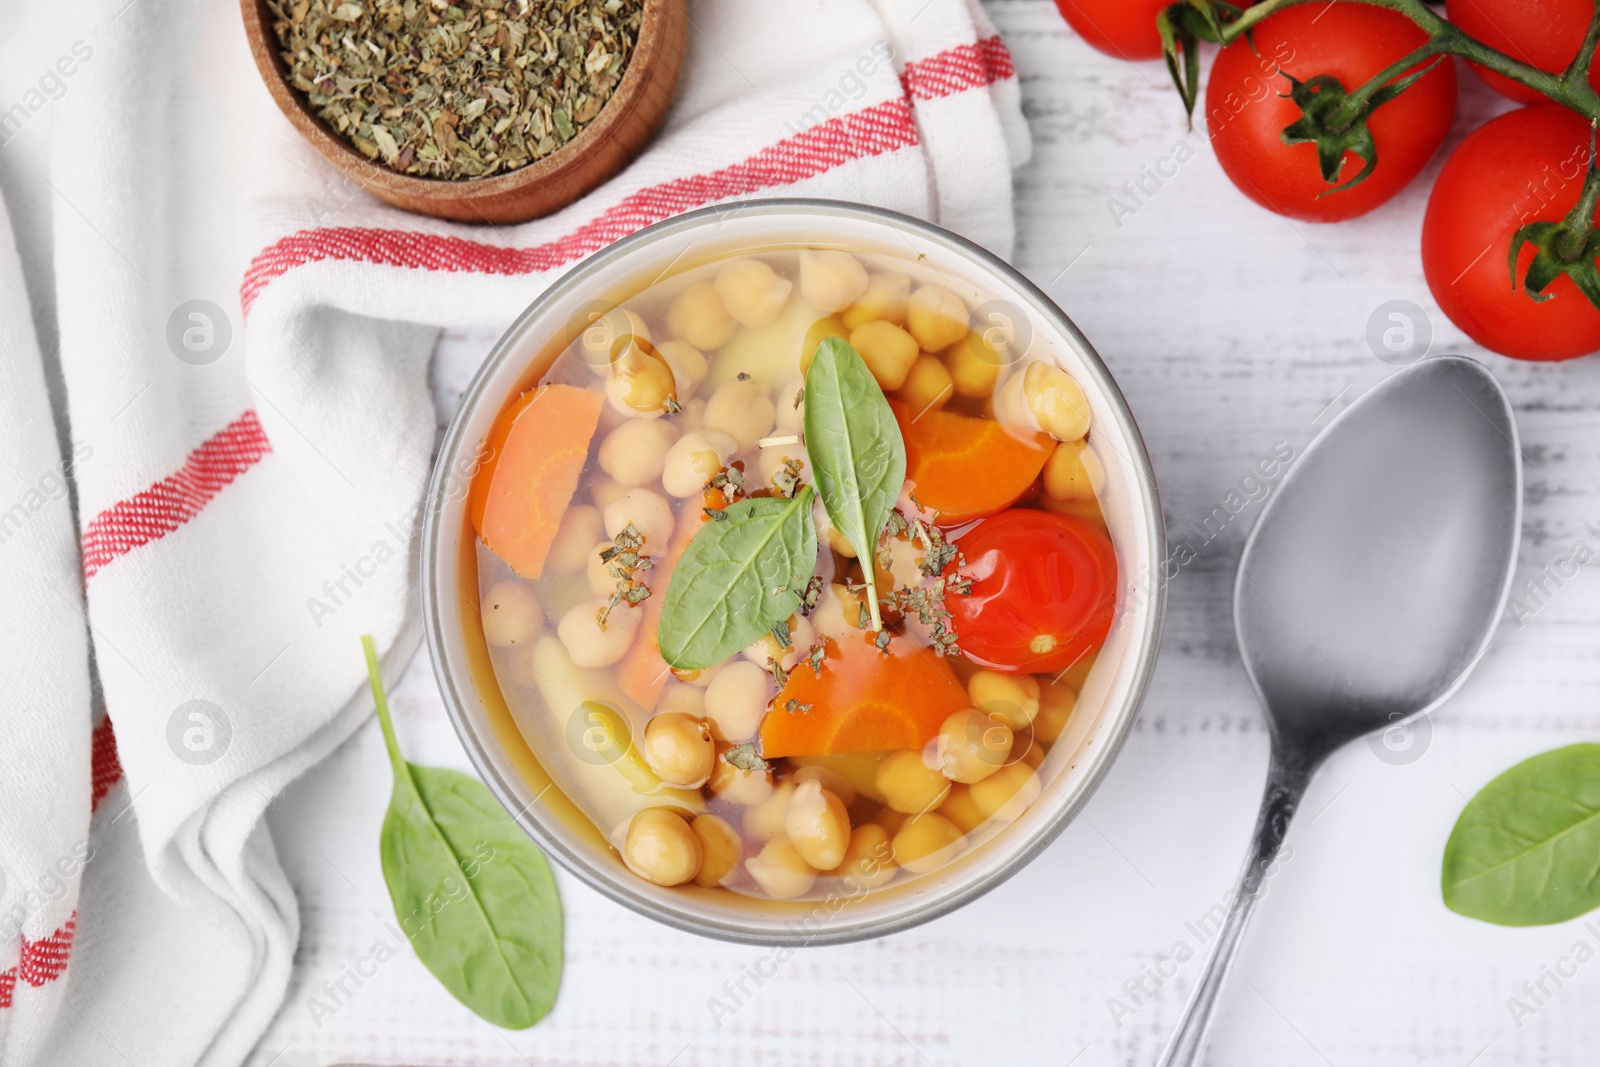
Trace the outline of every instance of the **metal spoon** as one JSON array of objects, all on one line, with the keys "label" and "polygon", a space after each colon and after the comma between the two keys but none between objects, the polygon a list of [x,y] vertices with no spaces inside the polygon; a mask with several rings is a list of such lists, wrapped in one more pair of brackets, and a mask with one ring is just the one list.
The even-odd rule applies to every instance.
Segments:
[{"label": "metal spoon", "polygon": [[1384,380],[1339,415],[1311,445],[1262,512],[1243,550],[1235,587],[1234,610],[1238,643],[1247,672],[1268,714],[1272,746],[1267,782],[1253,841],[1228,914],[1174,1035],[1159,1060],[1160,1067],[1199,1065],[1214,1009],[1271,864],[1314,772],[1331,752],[1360,735],[1395,727],[1438,706],[1458,688],[1486,649],[1508,597],[1520,530],[1521,474],[1517,433],[1509,403],[1491,373],[1475,361],[1452,356],[1424,360]]}]

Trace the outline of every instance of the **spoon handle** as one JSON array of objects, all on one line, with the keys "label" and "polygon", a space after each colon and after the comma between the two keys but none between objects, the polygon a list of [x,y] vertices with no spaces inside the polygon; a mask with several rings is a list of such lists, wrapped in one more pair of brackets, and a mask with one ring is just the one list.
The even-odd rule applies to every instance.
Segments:
[{"label": "spoon handle", "polygon": [[1158,1067],[1199,1067],[1217,1002],[1238,951],[1242,937],[1301,798],[1315,768],[1298,759],[1286,759],[1274,743],[1267,781],[1250,852],[1232,895],[1226,919],[1214,941],[1197,984],[1169,1042],[1158,1061]]}]

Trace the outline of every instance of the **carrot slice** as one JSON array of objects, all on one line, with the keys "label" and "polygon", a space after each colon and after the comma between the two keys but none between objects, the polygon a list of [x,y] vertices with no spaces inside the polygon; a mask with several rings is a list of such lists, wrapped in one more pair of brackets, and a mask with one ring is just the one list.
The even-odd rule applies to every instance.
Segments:
[{"label": "carrot slice", "polygon": [[899,749],[919,749],[933,738],[948,715],[971,705],[965,689],[943,658],[901,636],[891,640],[887,655],[874,648],[872,634],[863,632],[859,639],[829,640],[820,675],[804,662],[795,667],[761,724],[762,755],[768,759],[786,756],[820,756]]},{"label": "carrot slice", "polygon": [[892,399],[890,405],[900,426],[907,454],[907,476],[921,505],[939,511],[938,525],[953,525],[998,513],[1024,495],[1039,475],[1055,444],[1049,434],[1021,432],[991,419],[971,417],[944,411],[922,411]]},{"label": "carrot slice", "polygon": [[[498,420],[486,443],[491,450],[469,493],[469,511],[484,543],[521,576],[532,579],[540,578],[545,558],[576,488],[604,402],[599,392],[553,383],[523,396]],[[481,497],[475,497],[480,484],[484,486]]]},{"label": "carrot slice", "polygon": [[671,546],[664,559],[652,556],[652,569],[647,573],[652,595],[644,601],[642,624],[633,644],[616,667],[618,680],[622,690],[642,708],[648,710],[653,708],[666,682],[671,676],[669,667],[659,652],[658,634],[665,593],[675,566],[684,553],[700,524],[689,522],[680,524],[675,531]]}]

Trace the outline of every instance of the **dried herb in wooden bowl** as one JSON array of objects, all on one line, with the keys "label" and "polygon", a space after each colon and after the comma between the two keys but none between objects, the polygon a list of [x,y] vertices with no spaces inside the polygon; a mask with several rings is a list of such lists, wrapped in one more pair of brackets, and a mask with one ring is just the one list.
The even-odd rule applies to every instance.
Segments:
[{"label": "dried herb in wooden bowl", "polygon": [[323,120],[364,155],[406,175],[453,180],[479,178],[515,170],[557,151],[598,115],[619,84],[638,37],[644,0],[283,0],[268,0],[290,84],[305,95]]}]

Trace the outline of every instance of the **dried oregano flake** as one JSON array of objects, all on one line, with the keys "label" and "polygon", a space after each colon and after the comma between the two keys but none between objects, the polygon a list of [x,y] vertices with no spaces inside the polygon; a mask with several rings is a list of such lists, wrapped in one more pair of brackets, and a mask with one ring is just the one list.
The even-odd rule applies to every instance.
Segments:
[{"label": "dried oregano flake", "polygon": [[555,151],[595,118],[615,90],[637,40],[644,0],[401,0],[379,3],[368,0],[268,0],[290,83],[307,97],[322,119],[367,157],[405,174],[442,179],[471,179],[516,170]]}]

